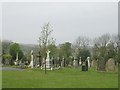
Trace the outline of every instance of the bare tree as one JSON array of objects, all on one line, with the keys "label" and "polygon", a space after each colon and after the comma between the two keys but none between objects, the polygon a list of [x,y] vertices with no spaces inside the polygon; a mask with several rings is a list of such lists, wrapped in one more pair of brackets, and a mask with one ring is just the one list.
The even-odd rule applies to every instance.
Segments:
[{"label": "bare tree", "polygon": [[74,45],[73,43],[74,47],[78,48],[82,48],[87,47],[90,43],[90,39],[88,37],[80,36],[75,40],[75,41]]},{"label": "bare tree", "polygon": [[106,33],[108,34],[104,34],[100,37],[94,39],[94,44],[98,47],[105,46],[103,47],[107,46],[107,45],[110,41],[111,36],[109,35],[111,34]]},{"label": "bare tree", "polygon": [[[52,27],[49,22],[48,23],[44,23],[46,24],[41,28],[41,33],[39,39],[39,46],[41,51],[42,49],[44,52],[44,54],[46,50],[48,45],[53,44],[55,44],[55,39],[51,37],[51,34],[53,30]],[[43,49],[44,49],[45,50],[43,50]]]},{"label": "bare tree", "polygon": [[[49,22],[45,24],[41,29],[41,33],[39,39],[39,43],[40,51],[42,55],[41,56],[42,58],[46,57],[46,53],[48,45],[55,44],[55,39],[51,37],[51,34],[53,30],[52,27]],[[45,75],[46,73],[46,59],[45,61]]]},{"label": "bare tree", "polygon": [[112,58],[116,59],[116,53],[117,49],[116,46],[118,45],[115,46],[116,43],[117,45],[118,38],[117,35],[111,35],[107,33],[108,34],[103,34],[103,35],[99,37],[94,39],[93,55],[93,57],[98,59],[98,66],[99,70],[105,70],[105,65],[106,61],[110,58]]}]

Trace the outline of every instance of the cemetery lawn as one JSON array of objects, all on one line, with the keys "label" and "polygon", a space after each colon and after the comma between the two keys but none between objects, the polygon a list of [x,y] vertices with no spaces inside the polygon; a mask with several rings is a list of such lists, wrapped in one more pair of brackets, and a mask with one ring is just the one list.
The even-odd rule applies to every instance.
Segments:
[{"label": "cemetery lawn", "polygon": [[92,68],[87,72],[82,72],[80,68],[74,69],[76,68],[65,68],[63,69],[51,71],[47,71],[47,74],[45,74],[43,70],[37,69],[28,69],[21,71],[2,71],[2,88],[117,88],[118,86],[118,74],[116,73],[98,72]]}]

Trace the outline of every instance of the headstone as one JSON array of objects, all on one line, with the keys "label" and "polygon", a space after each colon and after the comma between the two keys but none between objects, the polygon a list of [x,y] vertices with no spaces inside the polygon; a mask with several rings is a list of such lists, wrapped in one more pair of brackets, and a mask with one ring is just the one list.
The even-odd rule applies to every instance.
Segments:
[{"label": "headstone", "polygon": [[85,62],[86,61],[82,62],[82,71],[86,71],[86,66]]},{"label": "headstone", "polygon": [[111,71],[115,71],[115,60],[111,58],[107,61],[106,66],[106,71],[109,71],[107,72]]},{"label": "headstone", "polygon": [[85,64],[86,71],[88,71],[88,59],[87,61],[86,59]]},{"label": "headstone", "polygon": [[25,68],[25,63],[20,62],[22,63],[20,63],[20,68]]},{"label": "headstone", "polygon": [[65,67],[65,58],[63,56],[61,63],[61,67]]},{"label": "headstone", "polygon": [[39,60],[37,57],[34,61],[34,65],[36,68],[40,67]]},{"label": "headstone", "polygon": [[57,67],[57,60],[58,59],[54,58],[54,66]]},{"label": "headstone", "polygon": [[104,58],[101,58],[97,60],[97,65],[98,63],[97,67],[97,70],[100,71],[105,71],[105,62]]},{"label": "headstone", "polygon": [[58,56],[56,59],[56,67],[60,67],[61,65],[60,58]]},{"label": "headstone", "polygon": [[91,65],[91,67],[97,68],[97,60],[92,60]]},{"label": "headstone", "polygon": [[73,62],[73,66],[76,68],[78,65],[78,63],[76,59],[74,58]]},{"label": "headstone", "polygon": [[50,53],[49,49],[46,53],[47,53],[46,62],[46,69],[51,69],[51,65],[50,60],[51,62],[49,54],[50,54]]},{"label": "headstone", "polygon": [[51,66],[54,66],[54,57],[52,57],[51,60]]},{"label": "headstone", "polygon": [[16,64],[14,65],[18,65],[18,53],[17,51],[16,58],[16,59],[14,63]]},{"label": "headstone", "polygon": [[40,50],[39,53],[37,56],[39,59],[39,66],[43,65],[41,63],[41,59]]},{"label": "headstone", "polygon": [[41,69],[45,68],[45,58],[42,58]]},{"label": "headstone", "polygon": [[82,71],[88,71],[88,59],[84,60],[86,61],[82,61]]},{"label": "headstone", "polygon": [[88,64],[88,68],[90,68],[90,57],[87,57]]},{"label": "headstone", "polygon": [[59,68],[61,65],[61,61],[59,57],[58,58],[59,64]]},{"label": "headstone", "polygon": [[33,50],[31,50],[31,61],[29,66],[28,67],[34,68],[34,64],[33,55]]},{"label": "headstone", "polygon": [[81,58],[80,56],[79,65],[83,64],[82,63]]}]

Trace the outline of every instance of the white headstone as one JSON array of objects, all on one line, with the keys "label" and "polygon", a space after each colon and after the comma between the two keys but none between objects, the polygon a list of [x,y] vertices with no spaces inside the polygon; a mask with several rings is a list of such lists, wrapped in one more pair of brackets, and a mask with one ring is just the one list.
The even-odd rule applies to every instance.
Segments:
[{"label": "white headstone", "polygon": [[65,67],[65,58],[63,56],[61,63],[61,67]]},{"label": "white headstone", "polygon": [[16,59],[14,63],[16,64],[14,65],[18,65],[18,53],[17,51],[16,58]]},{"label": "white headstone", "polygon": [[28,67],[34,68],[33,57],[33,50],[31,50],[31,61],[29,66]]},{"label": "white headstone", "polygon": [[87,57],[88,64],[88,68],[90,68],[90,57]]},{"label": "white headstone", "polygon": [[49,55],[50,53],[49,49],[46,53],[47,53],[46,62],[46,69],[50,69],[51,68],[50,57]]},{"label": "white headstone", "polygon": [[74,58],[73,62],[73,66],[76,67],[78,66],[77,60]]},{"label": "white headstone", "polygon": [[80,56],[79,65],[83,64],[82,63],[81,58]]},{"label": "white headstone", "polygon": [[17,51],[16,57],[16,61],[18,61],[18,53]]}]

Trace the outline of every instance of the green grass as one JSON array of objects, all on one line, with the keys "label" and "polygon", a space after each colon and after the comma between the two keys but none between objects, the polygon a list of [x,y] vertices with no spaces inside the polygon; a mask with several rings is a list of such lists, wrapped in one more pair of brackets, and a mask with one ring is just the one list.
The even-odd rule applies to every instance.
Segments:
[{"label": "green grass", "polygon": [[37,69],[29,69],[22,71],[3,71],[2,74],[3,75],[2,80],[2,87],[5,88],[117,88],[118,86],[118,74],[116,73],[98,72],[92,68],[87,72],[82,72],[80,68],[74,69],[76,68],[66,68],[62,69],[53,71],[47,71],[47,74],[45,74],[43,70]]}]

